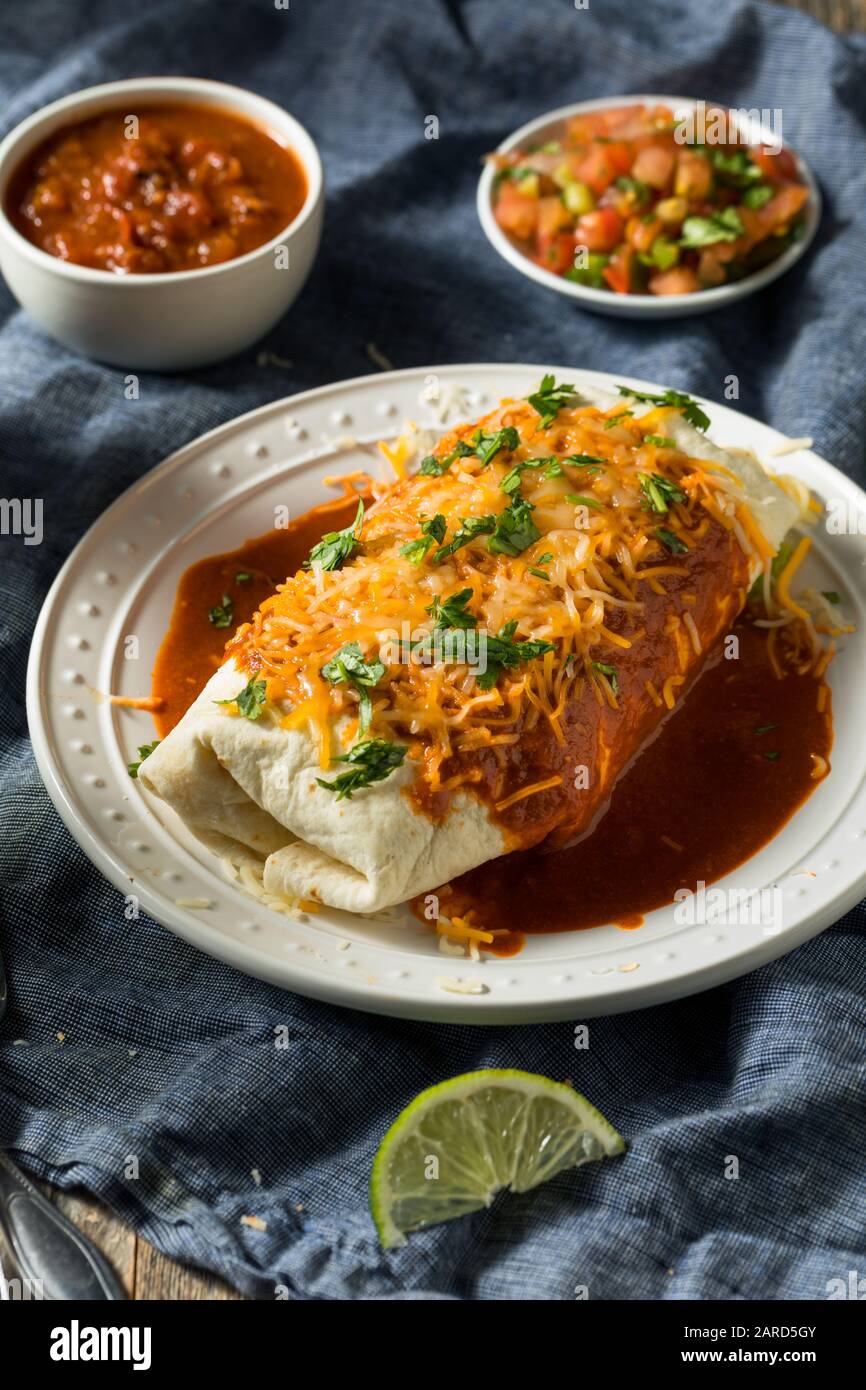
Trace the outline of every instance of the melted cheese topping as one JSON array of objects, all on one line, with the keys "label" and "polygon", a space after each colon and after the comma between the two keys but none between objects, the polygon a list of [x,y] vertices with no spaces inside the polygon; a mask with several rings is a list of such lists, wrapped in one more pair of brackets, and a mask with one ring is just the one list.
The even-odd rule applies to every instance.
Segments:
[{"label": "melted cheese topping", "polygon": [[[772,554],[737,479],[720,465],[664,446],[666,406],[635,417],[621,404],[606,413],[593,406],[562,407],[547,428],[528,401],[507,400],[477,424],[461,426],[441,439],[433,454],[444,462],[462,440],[474,452],[453,459],[440,476],[407,475],[405,448],[385,446],[399,479],[382,490],[358,527],[358,543],[339,569],[325,570],[316,562],[287,580],[238,633],[227,649],[244,669],[267,679],[267,699],[288,702],[287,727],[311,726],[318,735],[322,766],[328,766],[338,720],[344,741],[357,735],[358,693],[350,684],[323,680],[320,670],[346,642],[358,643],[367,661],[383,660],[387,671],[372,690],[372,735],[408,740],[423,774],[434,790],[452,790],[438,771],[451,753],[512,743],[519,718],[546,719],[561,742],[560,717],[577,682],[589,681],[598,701],[617,709],[616,681],[609,676],[618,651],[641,637],[622,638],[607,626],[612,610],[625,607],[639,616],[646,587],[663,594],[665,577],[687,572],[677,562],[680,546],[699,547],[712,518],[732,531],[757,568]],[[513,640],[551,642],[553,649],[500,674],[490,689],[483,689],[471,661],[410,659],[410,647],[435,629],[429,606],[469,589],[468,609],[480,632],[495,635],[514,623]],[[514,499],[528,501],[539,537],[517,555],[492,553],[485,533],[435,562],[440,543],[434,541],[419,564],[400,552],[403,546],[422,538],[421,521],[444,517],[446,547],[466,519],[500,516]],[[509,427],[517,431],[516,448],[500,448],[486,465],[473,446],[477,429],[488,435]],[[664,511],[654,509],[647,495],[647,477],[675,485]],[[538,459],[555,460],[555,466],[522,467],[516,493],[502,490],[505,475]],[[671,706],[676,677],[652,698]],[[569,459],[584,454],[602,462],[583,464]],[[693,622],[685,636],[694,643]]]}]

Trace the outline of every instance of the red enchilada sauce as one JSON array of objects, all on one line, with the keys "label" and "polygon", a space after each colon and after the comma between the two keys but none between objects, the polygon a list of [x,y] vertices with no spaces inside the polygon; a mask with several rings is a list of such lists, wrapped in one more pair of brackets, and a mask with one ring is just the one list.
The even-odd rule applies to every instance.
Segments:
[{"label": "red enchilada sauce", "polygon": [[[637,928],[645,913],[671,902],[677,890],[702,880],[708,884],[730,872],[774,837],[826,774],[832,741],[830,689],[818,700],[824,682],[809,674],[776,677],[768,658],[766,634],[744,616],[732,628],[739,641],[739,659],[725,659],[720,648],[682,702],[615,787],[610,804],[593,831],[571,847],[551,850],[542,845],[488,862],[440,890],[442,910],[461,917],[474,908],[479,926],[509,931],[492,948],[502,956],[520,949],[525,934],[581,929],[608,923]],[[171,730],[222,661],[226,641],[285,577],[297,571],[323,533],[347,526],[356,513],[356,500],[349,496],[313,509],[282,529],[247,542],[236,551],[198,561],[181,577],[171,621],[154,669],[153,694],[165,702],[155,721],[161,738]],[[208,613],[231,599],[231,625],[221,629],[210,623]]]},{"label": "red enchilada sauce", "polygon": [[122,108],[63,128],[38,146],[12,176],[5,207],[13,226],[34,245],[60,259],[122,275],[186,271],[226,262],[257,248],[282,231],[299,212],[308,193],[304,172],[296,156],[267,131],[230,112],[189,105],[147,106],[137,115]]}]

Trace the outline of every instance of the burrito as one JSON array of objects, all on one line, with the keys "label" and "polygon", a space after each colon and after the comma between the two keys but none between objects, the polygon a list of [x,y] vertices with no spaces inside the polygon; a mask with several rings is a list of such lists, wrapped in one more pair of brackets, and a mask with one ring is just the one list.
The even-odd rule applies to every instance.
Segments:
[{"label": "burrito", "polygon": [[410,474],[381,487],[343,531],[329,532],[228,643],[224,662],[179,723],[141,765],[138,778],[254,893],[278,907],[310,902],[370,914],[423,894],[494,857],[547,840],[556,846],[585,833],[605,810],[617,779],[678,706],[745,604],[750,585],[771,563],[804,504],[793,483],[769,476],[753,455],[712,444],[698,403],[680,393],[592,395],[547,376],[527,399],[507,399],[484,418],[449,431]]}]

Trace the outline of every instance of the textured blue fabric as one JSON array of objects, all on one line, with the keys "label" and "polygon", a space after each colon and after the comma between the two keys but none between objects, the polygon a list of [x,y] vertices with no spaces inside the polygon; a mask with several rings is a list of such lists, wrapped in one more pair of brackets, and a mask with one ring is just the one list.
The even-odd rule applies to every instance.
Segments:
[{"label": "textured blue fabric", "polygon": [[[22,679],[37,609],[62,559],[111,500],[169,451],[240,412],[300,389],[373,370],[364,348],[372,341],[396,366],[491,359],[566,362],[653,378],[721,400],[725,375],[739,375],[741,407],[794,435],[813,434],[818,450],[864,482],[866,291],[864,271],[866,44],[836,37],[793,11],[734,0],[593,0],[585,11],[564,0],[444,0],[293,3],[285,12],[262,0],[118,5],[112,0],[34,0],[5,10],[0,76],[3,132],[41,104],[97,81],[138,74],[189,72],[245,85],[289,106],[322,147],[329,188],[323,251],[301,299],[264,346],[291,366],[260,365],[258,350],[206,372],[143,379],[140,401],[124,402],[122,373],[81,360],[49,342],[0,291],[0,430],[3,496],[43,496],[46,534],[41,547],[0,540],[2,948],[11,979],[11,1010],[0,1034],[0,1142],[37,1174],[98,1193],[167,1254],[215,1270],[249,1293],[303,1297],[571,1298],[584,1285],[592,1298],[825,1298],[827,1281],[866,1267],[863,907],[789,957],[725,988],[666,1007],[591,1023],[589,1051],[575,1051],[572,1024],[478,1030],[375,1019],[307,1001],[249,979],[198,953],[152,922],[126,923],[119,894],[101,879],[63,829],[40,783],[26,735]],[[703,93],[736,106],[783,108],[785,137],[809,157],[827,194],[824,224],[806,263],[761,295],[727,312],[660,325],[593,317],[517,275],[487,247],[473,209],[479,157],[518,124],[561,103],[624,90]],[[517,1066],[575,1081],[629,1139],[627,1158],[563,1176],[532,1196],[499,1200],[490,1212],[415,1237],[406,1250],[382,1257],[366,1209],[366,1184],[376,1143],[395,1114],[424,1086],[472,1067]],[[423,138],[427,114],[440,117],[439,141]],[[726,1155],[739,1157],[740,1179],[724,1179]],[[246,1212],[267,1221],[265,1233],[239,1223]],[[273,1046],[280,1024],[289,1029],[288,1049]],[[138,1179],[123,1177],[129,1155],[138,1158]]]}]

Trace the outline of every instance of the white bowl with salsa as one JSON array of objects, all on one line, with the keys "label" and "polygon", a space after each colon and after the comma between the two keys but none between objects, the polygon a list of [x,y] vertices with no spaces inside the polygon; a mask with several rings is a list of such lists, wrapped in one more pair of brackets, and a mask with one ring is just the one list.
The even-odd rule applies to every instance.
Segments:
[{"label": "white bowl with salsa", "polygon": [[239,353],[263,336],[284,314],[305,284],[319,245],[324,197],[323,170],[316,146],[302,125],[274,103],[240,88],[201,79],[170,77],[131,79],[96,86],[57,100],[20,123],[0,144],[0,268],[13,295],[53,338],[79,353],[129,370],[179,370],[203,366]]},{"label": "white bowl with salsa", "polygon": [[661,94],[600,98],[559,108],[528,123],[509,136],[487,160],[478,187],[477,207],[483,230],[496,250],[519,272],[594,311],[631,318],[670,318],[701,313],[736,302],[784,274],[804,253],[817,230],[821,209],[820,191],[809,168],[755,112],[732,111],[719,104]]}]

